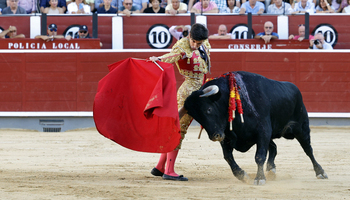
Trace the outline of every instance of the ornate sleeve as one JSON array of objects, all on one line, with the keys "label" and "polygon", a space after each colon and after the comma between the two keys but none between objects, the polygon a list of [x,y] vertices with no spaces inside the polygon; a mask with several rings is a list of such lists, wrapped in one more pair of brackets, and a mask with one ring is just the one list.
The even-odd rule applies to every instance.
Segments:
[{"label": "ornate sleeve", "polygon": [[179,50],[181,49],[177,48],[173,48],[170,53],[164,55],[159,57],[160,58],[162,62],[173,63],[177,62],[179,60],[183,57],[184,53]]}]

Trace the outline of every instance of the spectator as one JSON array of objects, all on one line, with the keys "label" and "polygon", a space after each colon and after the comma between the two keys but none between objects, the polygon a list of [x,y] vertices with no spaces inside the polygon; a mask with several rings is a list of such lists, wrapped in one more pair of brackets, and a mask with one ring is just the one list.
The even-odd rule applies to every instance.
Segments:
[{"label": "spectator", "polygon": [[220,26],[219,24],[218,33],[216,34],[211,35],[210,34],[209,39],[234,39],[232,34],[231,33],[227,33],[227,29],[226,25],[222,24]]},{"label": "spectator", "polygon": [[210,0],[214,2],[215,2],[219,10],[219,12],[221,12],[227,8],[227,2],[226,1],[228,0]]},{"label": "spectator", "polygon": [[[113,8],[120,10],[120,9],[123,5],[123,4],[122,0],[112,0],[111,3],[110,3]],[[97,9],[103,6],[104,4],[103,0],[95,0],[95,8]]]},{"label": "spectator", "polygon": [[306,13],[306,12],[311,14],[315,13],[315,9],[314,11],[315,6],[313,2],[312,4],[311,1],[305,0],[300,0],[300,2],[296,3],[296,1],[293,2],[292,7],[294,12],[291,14],[302,13]]},{"label": "spectator", "polygon": [[268,21],[266,23],[265,21],[264,28],[264,32],[261,32],[257,34],[254,38],[259,39],[261,39],[265,41],[265,43],[269,43],[271,39],[278,39],[279,37],[277,33],[273,32],[274,27],[272,22]]},{"label": "spectator", "polygon": [[236,0],[236,6],[240,8],[241,8],[242,3],[245,3],[247,1],[245,0]]},{"label": "spectator", "polygon": [[19,6],[25,9],[27,13],[28,14],[32,13],[36,13],[37,4],[37,0],[19,0],[18,6]]},{"label": "spectator", "polygon": [[46,7],[43,12],[43,13],[50,14],[63,14],[64,12],[62,8],[61,7],[57,7],[58,3],[58,0],[51,0],[49,1],[50,7]]},{"label": "spectator", "polygon": [[[178,26],[171,26],[169,29],[170,34],[178,40],[179,40],[184,37],[187,37],[189,32],[190,32],[191,28],[191,26],[189,25],[180,25]],[[178,30],[182,29],[181,30],[181,31]]]},{"label": "spectator", "polygon": [[123,2],[123,6],[119,9],[119,13],[121,14],[125,14],[128,17],[130,17],[131,14],[136,13],[140,13],[140,11],[136,9],[138,8],[134,6],[133,5],[133,0],[124,0]]},{"label": "spectator", "polygon": [[7,4],[7,0],[0,0],[0,13],[1,11],[2,10],[8,6]]},{"label": "spectator", "polygon": [[195,3],[199,2],[199,0],[188,0],[187,6],[188,4],[188,10],[190,11]]},{"label": "spectator", "polygon": [[331,5],[333,6],[336,13],[338,13],[342,12],[342,10],[348,5],[347,1],[348,2],[347,0],[332,0],[332,1]]},{"label": "spectator", "polygon": [[191,12],[194,13],[218,13],[218,8],[215,2],[208,0],[200,0],[200,2],[198,2],[192,7]]},{"label": "spectator", "polygon": [[14,26],[9,26],[9,28],[8,29],[1,32],[0,34],[0,38],[25,38],[25,36],[26,35],[22,34],[17,35],[17,28]]},{"label": "spectator", "polygon": [[86,4],[90,6],[90,9],[91,13],[92,13],[96,11],[95,6],[95,0],[86,0]]},{"label": "spectator", "polygon": [[[83,25],[79,26],[78,36],[77,34],[75,37],[75,38],[80,39],[89,39],[93,38],[89,35],[88,27],[86,25]],[[100,43],[100,47],[104,46],[103,45],[101,41]]]},{"label": "spectator", "polygon": [[148,0],[133,0],[133,7],[134,5],[137,9],[138,11],[139,9],[140,13],[144,13],[143,12],[148,6]]},{"label": "spectator", "polygon": [[165,9],[165,12],[168,14],[175,15],[181,13],[187,13],[187,5],[184,3],[180,2],[180,0],[171,0],[171,4],[168,4]]},{"label": "spectator", "polygon": [[340,5],[341,9],[340,12],[341,12],[343,8],[347,7],[349,5],[347,0],[342,0],[341,7]]},{"label": "spectator", "polygon": [[226,1],[227,5],[226,3],[227,7],[226,8],[221,10],[220,13],[239,13],[240,11],[240,6],[239,8],[236,4],[236,2],[240,2],[239,1],[233,0],[228,0]]},{"label": "spectator", "polygon": [[161,0],[150,0],[151,7],[147,8],[142,12],[146,13],[165,13],[165,8],[160,7]]},{"label": "spectator", "polygon": [[[62,39],[66,37],[62,36],[64,35],[57,35],[57,25],[55,24],[51,24],[48,26],[47,35],[39,35],[35,36],[35,39],[41,39],[47,42],[49,41],[53,41],[55,39]],[[69,34],[66,38],[67,39],[65,40],[70,40],[71,38],[71,37]]]},{"label": "spectator", "polygon": [[[271,3],[272,1],[272,4],[274,0],[270,1],[272,0],[257,0],[260,2],[264,4],[266,9]],[[239,1],[243,3],[242,4],[246,2],[248,0],[241,0]],[[267,3],[268,1],[268,5]]]},{"label": "spectator", "polygon": [[286,3],[281,0],[273,0],[274,3],[268,6],[267,13],[270,14],[290,14],[294,11],[289,3]]},{"label": "spectator", "polygon": [[88,28],[86,25],[82,25],[79,27],[79,31],[77,36],[75,37],[78,38],[82,39],[85,38],[93,38],[89,35]]},{"label": "spectator", "polygon": [[319,0],[319,4],[316,8],[316,13],[334,13],[335,11],[334,7],[332,5],[332,0]]},{"label": "spectator", "polygon": [[[49,1],[51,0],[40,0],[40,12],[43,13],[44,13],[45,8],[50,7]],[[63,13],[65,13],[67,8],[66,0],[58,0],[58,5],[56,6],[63,9]]]},{"label": "spectator", "polygon": [[89,5],[87,5],[85,0],[75,0],[75,2],[72,2],[68,4],[67,9],[67,13],[70,14],[91,14],[91,9]]},{"label": "spectator", "polygon": [[8,3],[10,5],[2,10],[2,14],[27,14],[26,10],[23,8],[19,6],[18,5],[18,0],[9,0],[7,1]]},{"label": "spectator", "polygon": [[97,9],[97,13],[102,14],[106,13],[106,14],[110,13],[115,14],[118,12],[117,9],[112,7],[111,4],[112,0],[103,0],[103,2],[102,7],[98,7]]},{"label": "spectator", "polygon": [[[289,37],[289,39],[290,39],[302,41],[304,38],[305,40],[305,27],[302,23],[301,25],[299,25],[298,31],[299,35],[294,36],[292,33]],[[309,40],[314,39],[314,36],[310,35],[309,36]]]},{"label": "spectator", "polygon": [[[86,4],[90,6],[90,9],[92,13],[96,11],[95,6],[95,0],[85,0]],[[66,5],[68,5],[75,0],[66,0]]]},{"label": "spectator", "polygon": [[250,0],[242,4],[240,12],[240,14],[250,13],[255,14],[261,14],[263,13],[265,9],[265,5],[262,3],[256,0]]},{"label": "spectator", "polygon": [[342,13],[350,13],[350,0],[348,0],[347,4],[348,2],[348,6],[344,7],[342,11]]},{"label": "spectator", "polygon": [[[300,2],[300,0],[290,0],[290,4],[291,4],[293,8],[293,4],[298,4],[296,3]],[[313,3],[314,3],[315,6],[316,4],[319,0],[308,0],[308,2]],[[289,0],[285,0],[283,1],[287,1]]]},{"label": "spectator", "polygon": [[309,49],[315,49],[319,50],[322,49],[329,50],[333,50],[333,47],[329,44],[325,42],[324,37],[322,34],[323,33],[318,33],[313,37],[315,38],[310,40],[310,44]]}]

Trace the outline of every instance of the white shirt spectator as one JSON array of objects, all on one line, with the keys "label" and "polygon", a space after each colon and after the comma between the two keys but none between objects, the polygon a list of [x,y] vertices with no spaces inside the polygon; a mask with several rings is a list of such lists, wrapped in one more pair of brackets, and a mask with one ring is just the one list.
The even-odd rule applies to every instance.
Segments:
[{"label": "white shirt spectator", "polygon": [[314,14],[315,12],[315,7],[314,3],[310,3],[310,1],[307,1],[305,8],[304,9],[301,5],[301,1],[296,4],[295,5],[294,12],[300,11],[304,11],[309,13],[310,14]]},{"label": "white shirt spectator", "polygon": [[[323,45],[322,45],[324,50],[333,50],[333,47],[329,44],[326,42],[325,41]],[[320,50],[322,49],[318,49],[314,43],[313,48],[315,50]]]},{"label": "white shirt spectator", "polygon": [[[180,32],[175,29],[179,26],[171,26],[169,29],[170,34],[175,38],[178,40],[182,38],[183,36],[183,32]],[[191,26],[189,25],[185,25],[186,29],[187,27],[188,32],[190,32]]]},{"label": "white shirt spectator", "polygon": [[265,12],[265,4],[261,3],[262,2],[257,1],[254,7],[255,8],[252,8],[249,2],[250,1],[246,1],[246,2],[242,4],[241,9],[243,8],[245,9],[245,13],[248,13],[257,14],[262,8]]},{"label": "white shirt spectator", "polygon": [[[73,3],[68,4],[67,9],[67,14],[72,14],[72,12],[77,12],[79,9],[76,3],[75,2],[71,2]],[[91,14],[91,9],[89,5],[84,4],[83,8],[86,15],[87,14]]]},{"label": "white shirt spectator", "polygon": [[229,7],[227,7],[224,9],[219,12],[221,13],[239,13],[240,12],[240,8],[236,6],[235,6],[233,10],[231,11]]},{"label": "white shirt spectator", "polygon": [[219,14],[220,13],[227,8],[227,4],[226,1],[228,0],[212,0],[210,1],[215,2],[219,10]]},{"label": "white shirt spectator", "polygon": [[279,8],[274,4],[269,5],[267,11],[268,14],[290,14],[294,11],[293,10],[290,4],[288,3],[282,2],[282,6]]},{"label": "white shirt spectator", "polygon": [[350,13],[350,5],[343,8],[343,13]]},{"label": "white shirt spectator", "polygon": [[[180,2],[180,6],[179,6],[178,10],[187,10],[187,4]],[[173,8],[172,4],[168,4],[165,9],[167,11],[168,9],[168,11],[173,9]]]}]

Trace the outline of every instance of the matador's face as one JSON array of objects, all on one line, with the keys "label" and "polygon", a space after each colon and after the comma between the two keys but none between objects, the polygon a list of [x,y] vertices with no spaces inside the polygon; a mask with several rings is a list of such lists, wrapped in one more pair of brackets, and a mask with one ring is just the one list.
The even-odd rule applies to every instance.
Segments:
[{"label": "matador's face", "polygon": [[199,40],[195,40],[190,37],[189,36],[190,45],[192,50],[196,50],[203,44],[203,40],[197,41]]}]

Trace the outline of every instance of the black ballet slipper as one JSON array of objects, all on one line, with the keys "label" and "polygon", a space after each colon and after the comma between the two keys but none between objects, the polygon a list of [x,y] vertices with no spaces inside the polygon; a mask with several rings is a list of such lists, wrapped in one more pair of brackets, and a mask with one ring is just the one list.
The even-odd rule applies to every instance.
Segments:
[{"label": "black ballet slipper", "polygon": [[184,177],[183,175],[177,176],[172,176],[164,174],[163,174],[162,178],[165,180],[169,180],[180,181],[188,181],[188,178]]}]

